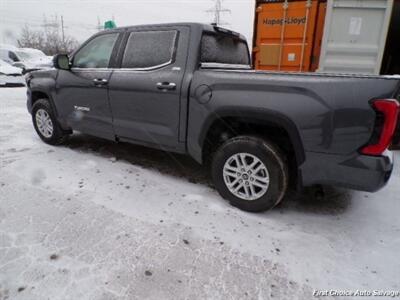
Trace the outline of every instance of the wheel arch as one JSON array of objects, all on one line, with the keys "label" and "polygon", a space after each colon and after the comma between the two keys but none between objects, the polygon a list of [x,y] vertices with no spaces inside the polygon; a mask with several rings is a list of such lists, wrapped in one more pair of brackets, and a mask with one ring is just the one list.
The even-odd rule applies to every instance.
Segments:
[{"label": "wheel arch", "polygon": [[293,152],[294,156],[291,160],[291,173],[294,173],[293,178],[295,186],[299,181],[298,167],[305,161],[305,152],[298,128],[293,121],[281,113],[265,109],[245,109],[231,108],[218,111],[209,116],[204,123],[200,136],[198,137],[198,141],[201,151],[201,162],[205,163],[211,155],[214,150],[227,139],[236,136],[246,134],[263,136],[273,141],[286,152]]},{"label": "wheel arch", "polygon": [[285,130],[293,145],[296,154],[296,158],[300,165],[305,159],[305,152],[298,129],[294,122],[280,112],[263,109],[257,109],[229,108],[227,109],[219,110],[209,116],[204,123],[198,141],[204,151],[204,144],[207,138],[218,123],[218,122],[223,123],[227,126],[231,126],[227,121],[233,120],[243,124],[253,124],[257,125],[277,127]]},{"label": "wheel arch", "polygon": [[57,110],[53,100],[49,92],[45,91],[41,89],[33,89],[28,92],[29,93],[28,100],[28,108],[29,112],[32,112],[32,108],[35,102],[40,99],[47,99],[49,102],[56,116],[58,116]]},{"label": "wheel arch", "polygon": [[32,109],[35,102],[41,99],[46,99],[48,100],[53,111],[62,129],[66,132],[71,133],[71,129],[60,117],[53,99],[50,93],[47,91],[40,89],[30,89],[32,90],[28,90],[28,99],[27,104],[28,110],[31,114],[32,113]]},{"label": "wheel arch", "polygon": [[50,96],[46,93],[42,91],[38,90],[36,90],[31,92],[32,96],[31,95],[32,107],[33,105],[37,100],[45,98],[50,100]]}]

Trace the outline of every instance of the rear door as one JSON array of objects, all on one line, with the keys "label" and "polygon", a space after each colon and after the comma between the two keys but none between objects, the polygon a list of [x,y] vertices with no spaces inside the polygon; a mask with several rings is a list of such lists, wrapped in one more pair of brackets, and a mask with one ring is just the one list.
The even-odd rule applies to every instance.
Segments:
[{"label": "rear door", "polygon": [[83,45],[74,55],[72,59],[72,66],[71,70],[59,70],[56,85],[56,93],[55,102],[60,118],[64,120],[72,129],[104,138],[111,139],[115,137],[112,125],[112,117],[108,100],[108,84],[112,71],[109,67],[119,35],[118,31],[108,33],[96,36]]},{"label": "rear door", "polygon": [[179,142],[179,117],[181,101],[181,89],[183,77],[185,73],[187,53],[187,42],[189,35],[189,29],[183,26],[162,28],[156,27],[134,31],[127,31],[125,39],[125,45],[120,54],[120,64],[121,68],[114,71],[109,83],[109,91],[110,103],[113,115],[113,121],[115,133],[119,138],[133,141],[144,144],[151,144],[159,147],[176,149],[182,146]]}]

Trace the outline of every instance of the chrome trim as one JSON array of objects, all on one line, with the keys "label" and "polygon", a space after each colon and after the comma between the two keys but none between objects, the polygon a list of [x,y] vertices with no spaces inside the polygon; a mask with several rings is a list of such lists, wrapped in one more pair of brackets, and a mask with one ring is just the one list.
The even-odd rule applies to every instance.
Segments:
[{"label": "chrome trim", "polygon": [[[73,67],[72,66],[71,71],[89,72],[98,71],[116,71],[123,72],[132,71],[136,72],[151,71],[155,70],[171,65],[175,62],[175,58],[176,54],[178,37],[179,35],[179,31],[177,30],[155,30],[158,31],[170,31],[175,33],[173,39],[171,48],[172,52],[171,58],[166,62],[161,64],[149,67],[139,68],[83,68]],[[156,32],[153,30],[146,30],[144,31],[133,31],[129,32],[129,34],[128,41],[132,33],[143,32]],[[124,51],[123,55],[125,55],[126,47],[126,45]],[[179,69],[180,71],[180,66]]]},{"label": "chrome trim", "polygon": [[168,62],[158,65],[150,67],[142,68],[117,68],[113,70],[118,71],[141,71],[139,72],[146,71],[150,71],[159,69],[167,66],[172,64],[172,60],[171,58]]},{"label": "chrome trim", "polygon": [[70,69],[72,70],[71,71],[89,72],[98,71],[111,71],[114,69],[110,68],[82,68],[74,67]]},{"label": "chrome trim", "polygon": [[90,108],[89,107],[77,106],[75,104],[74,108],[75,110],[80,111],[89,112],[90,110]]},{"label": "chrome trim", "polygon": [[140,72],[147,71],[151,71],[159,69],[167,66],[172,64],[173,62],[173,60],[171,58],[168,62],[158,65],[150,67],[142,68],[71,68],[71,71],[89,72],[100,71],[120,71],[124,72],[129,71],[136,71]]},{"label": "chrome trim", "polygon": [[168,83],[158,82],[156,85],[158,89],[167,90],[172,90],[176,89],[176,83]]},{"label": "chrome trim", "polygon": [[240,64],[236,64],[218,63],[204,63],[204,62],[200,64],[200,67],[206,69],[237,69],[250,70],[252,69],[250,65]]}]

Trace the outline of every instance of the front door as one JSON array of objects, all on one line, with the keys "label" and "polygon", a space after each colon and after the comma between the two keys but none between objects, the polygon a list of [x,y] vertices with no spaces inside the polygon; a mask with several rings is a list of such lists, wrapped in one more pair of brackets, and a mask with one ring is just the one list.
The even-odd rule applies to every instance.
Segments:
[{"label": "front door", "polygon": [[70,127],[75,130],[85,133],[105,138],[114,139],[114,133],[112,123],[112,118],[108,98],[108,84],[112,71],[109,67],[111,56],[119,34],[114,32],[96,36],[87,42],[83,47],[78,50],[72,58],[72,67],[70,71],[60,70],[56,81],[56,94],[55,101],[59,117]]},{"label": "front door", "polygon": [[181,86],[186,66],[187,49],[186,44],[189,33],[188,27],[168,27],[161,29],[157,28],[146,30],[127,32],[125,38],[126,46],[121,56],[121,68],[114,70],[109,83],[109,94],[115,133],[120,138],[130,140],[141,143],[175,149],[179,147],[179,130]]}]

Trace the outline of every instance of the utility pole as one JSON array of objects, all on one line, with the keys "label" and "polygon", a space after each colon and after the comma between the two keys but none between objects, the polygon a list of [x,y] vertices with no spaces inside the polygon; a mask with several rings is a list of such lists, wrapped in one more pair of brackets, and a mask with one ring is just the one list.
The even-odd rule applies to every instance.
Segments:
[{"label": "utility pole", "polygon": [[61,21],[62,37],[62,42],[64,46],[65,43],[65,37],[64,24],[63,15],[61,15]]},{"label": "utility pole", "polygon": [[101,23],[100,18],[101,17],[97,16],[97,27],[96,27],[98,31],[100,31],[104,29],[104,27]]},{"label": "utility pole", "polygon": [[211,13],[214,15],[213,20],[213,24],[218,25],[216,26],[223,25],[230,25],[222,20],[221,15],[223,13],[231,13],[231,10],[227,9],[222,7],[222,4],[223,0],[213,0],[214,2],[214,6],[210,9],[205,12]]}]

